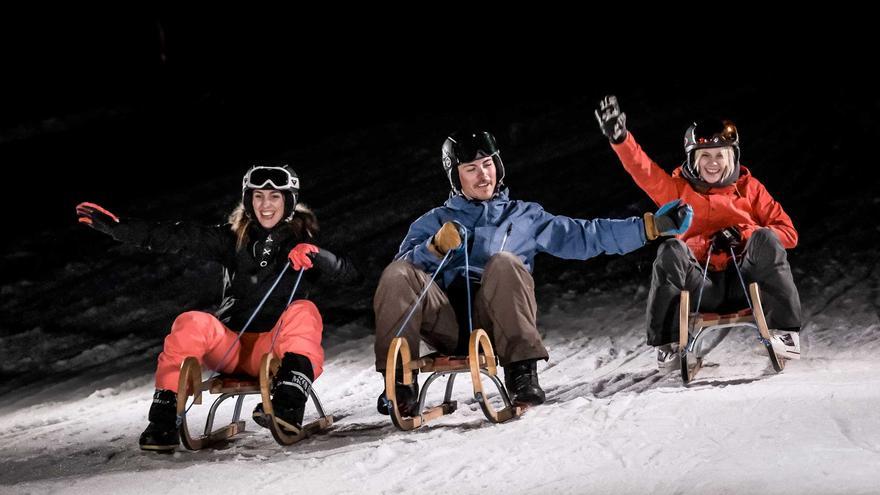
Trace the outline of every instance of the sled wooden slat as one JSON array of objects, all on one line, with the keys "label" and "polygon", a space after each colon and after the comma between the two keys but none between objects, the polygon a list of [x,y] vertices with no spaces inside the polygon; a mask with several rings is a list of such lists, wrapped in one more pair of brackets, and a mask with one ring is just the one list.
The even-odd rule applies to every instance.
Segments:
[{"label": "sled wooden slat", "polygon": [[309,435],[317,433],[326,429],[333,425],[334,422],[333,417],[328,415],[320,418],[308,424],[303,428]]},{"label": "sled wooden slat", "polygon": [[441,405],[435,406],[428,409],[422,413],[421,417],[424,423],[431,421],[447,414],[450,412],[447,407],[442,404]]},{"label": "sled wooden slat", "polygon": [[241,420],[237,422],[229,424],[210,433],[206,438],[208,445],[219,441],[226,440],[244,431],[245,431],[245,421]]},{"label": "sled wooden slat", "polygon": [[[410,369],[418,369],[422,372],[438,372],[461,371],[468,371],[470,368],[470,359],[466,356],[438,356],[434,357],[426,357],[410,362]],[[487,367],[485,355],[480,355],[479,360],[481,369]]]},{"label": "sled wooden slat", "polygon": [[223,394],[258,393],[260,390],[260,385],[258,380],[243,380],[236,378],[228,378],[223,376],[207,381],[203,385],[203,390],[207,390],[214,394]]},{"label": "sled wooden slat", "polygon": [[722,325],[742,323],[753,323],[755,320],[755,316],[753,315],[751,310],[746,309],[737,313],[729,314],[723,314],[707,313],[699,314],[696,319],[694,324],[694,328],[707,327],[707,326]]}]

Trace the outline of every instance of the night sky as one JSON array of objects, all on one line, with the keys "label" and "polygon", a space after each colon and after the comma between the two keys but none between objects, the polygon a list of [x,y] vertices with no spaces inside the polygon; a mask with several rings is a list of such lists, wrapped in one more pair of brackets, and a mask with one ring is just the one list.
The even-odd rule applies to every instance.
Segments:
[{"label": "night sky", "polygon": [[[214,12],[210,14],[79,12],[75,15],[9,17],[4,33],[6,62],[0,126],[0,158],[8,185],[3,250],[15,250],[15,242],[73,221],[72,206],[85,199],[115,205],[179,192],[213,178],[239,176],[249,160],[292,155],[328,137],[358,146],[386,146],[391,155],[401,140],[366,130],[399,123],[411,143],[439,148],[447,132],[468,125],[495,131],[504,150],[512,145],[529,146],[529,136],[515,130],[530,120],[577,108],[581,115],[568,121],[596,150],[603,145],[591,111],[603,94],[617,93],[640,142],[669,168],[681,159],[680,138],[689,121],[706,116],[733,118],[740,126],[746,163],[755,146],[779,156],[779,164],[758,174],[761,178],[794,176],[805,187],[817,186],[816,204],[796,203],[792,216],[806,215],[829,197],[872,195],[878,175],[871,152],[858,149],[877,142],[880,99],[862,71],[841,71],[842,59],[829,63],[817,53],[792,52],[790,57],[751,58],[743,43],[732,67],[709,60],[689,65],[670,42],[669,64],[634,50],[613,58],[611,46],[580,46],[568,35],[509,40],[504,45],[469,42],[461,36],[431,36],[429,26],[420,40],[434,38],[417,57],[398,48],[421,28],[412,24],[394,33],[377,27],[372,37],[353,36],[364,43],[331,43],[306,29],[307,19],[256,12]],[[319,162],[297,165],[305,173],[309,167],[332,168],[337,174],[359,174],[358,165],[335,160],[332,139]],[[693,59],[711,52],[702,44]],[[444,187],[440,181],[425,188]]]}]

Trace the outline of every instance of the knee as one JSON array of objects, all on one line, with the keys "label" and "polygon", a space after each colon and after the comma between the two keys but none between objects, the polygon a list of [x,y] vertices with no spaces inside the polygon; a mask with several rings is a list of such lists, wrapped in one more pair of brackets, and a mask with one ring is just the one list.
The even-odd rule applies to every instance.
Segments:
[{"label": "knee", "polygon": [[311,300],[296,300],[286,309],[282,319],[286,321],[304,320],[308,320],[316,322],[319,332],[322,328],[322,317],[317,307]]},{"label": "knee", "polygon": [[749,246],[755,246],[762,245],[779,250],[784,249],[779,238],[773,230],[766,228],[759,228],[753,232],[749,239]]},{"label": "knee", "polygon": [[391,263],[383,270],[379,283],[394,283],[408,279],[414,273],[419,269],[407,260],[398,260]]},{"label": "knee", "polygon": [[686,260],[689,254],[689,249],[683,241],[674,238],[670,238],[662,242],[659,246],[657,253],[657,260],[663,262],[682,260]]},{"label": "knee", "polygon": [[388,297],[393,294],[408,293],[413,291],[418,292],[423,288],[424,280],[428,277],[422,270],[408,261],[402,260],[398,260],[393,262],[386,267],[379,280],[376,292],[376,297]]},{"label": "knee", "polygon": [[204,331],[211,328],[216,317],[208,313],[199,311],[188,311],[177,316],[172,325],[171,332],[174,333],[184,331]]},{"label": "knee", "polygon": [[484,268],[484,274],[487,273],[498,270],[506,270],[520,268],[526,268],[519,256],[505,251],[492,255],[489,259]]}]

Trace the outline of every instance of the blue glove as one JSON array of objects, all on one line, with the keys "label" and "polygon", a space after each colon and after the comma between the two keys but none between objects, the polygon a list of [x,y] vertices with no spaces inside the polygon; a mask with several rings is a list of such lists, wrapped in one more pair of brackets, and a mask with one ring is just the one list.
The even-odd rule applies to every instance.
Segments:
[{"label": "blue glove", "polygon": [[685,203],[680,198],[665,204],[653,215],[649,213],[645,214],[645,228],[647,240],[652,240],[660,236],[670,236],[683,234],[687,231],[691,224],[693,216],[693,208]]}]

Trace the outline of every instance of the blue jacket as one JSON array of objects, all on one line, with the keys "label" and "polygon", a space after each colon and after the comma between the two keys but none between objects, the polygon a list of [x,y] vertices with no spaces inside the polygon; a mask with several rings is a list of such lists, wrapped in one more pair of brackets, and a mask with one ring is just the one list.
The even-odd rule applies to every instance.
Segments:
[{"label": "blue jacket", "polygon": [[[430,274],[436,270],[441,260],[427,249],[432,237],[445,222],[456,220],[467,228],[469,243],[469,267],[472,278],[481,279],[483,268],[493,254],[505,251],[518,255],[529,271],[533,270],[534,256],[541,251],[560,258],[585,260],[602,253],[623,254],[633,251],[646,243],[643,218],[585,220],[553,215],[545,211],[538,203],[510,200],[506,188],[487,201],[471,201],[460,195],[450,198],[442,207],[434,208],[412,223],[395,259],[406,259]],[[456,252],[447,263],[439,283],[446,288],[458,276],[463,275],[465,270],[464,252]]]}]

